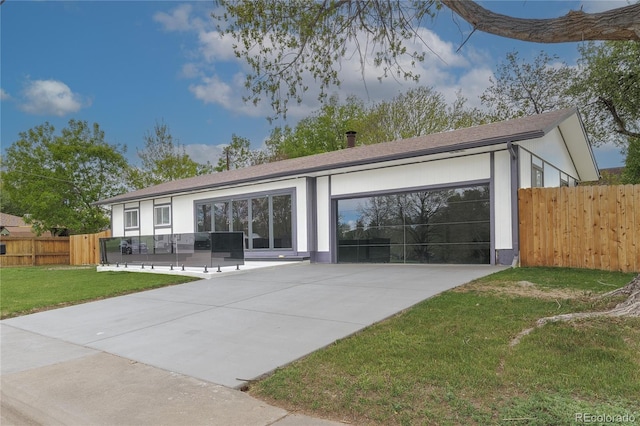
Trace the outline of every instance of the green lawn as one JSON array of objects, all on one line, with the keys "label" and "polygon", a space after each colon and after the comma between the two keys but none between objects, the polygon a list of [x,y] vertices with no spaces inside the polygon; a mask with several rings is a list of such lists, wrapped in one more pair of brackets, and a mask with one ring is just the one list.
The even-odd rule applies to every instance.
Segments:
[{"label": "green lawn", "polygon": [[62,267],[44,267],[6,268],[0,269],[0,306],[1,318],[5,318],[87,301],[115,296],[158,287],[193,281],[195,278],[173,275],[117,272],[97,272],[95,267],[86,268]]},{"label": "green lawn", "polygon": [[542,268],[520,268],[507,270],[430,299],[398,315],[277,371],[265,380],[252,384],[249,393],[288,409],[357,424],[426,424],[441,425],[452,424],[567,425],[576,423],[576,413],[631,416],[640,421],[640,318],[598,318],[567,323],[550,323],[526,336],[516,347],[508,344],[518,332],[534,325],[538,318],[564,313],[607,309],[617,301],[598,300],[594,296],[622,286],[632,279],[634,275],[594,271]]}]

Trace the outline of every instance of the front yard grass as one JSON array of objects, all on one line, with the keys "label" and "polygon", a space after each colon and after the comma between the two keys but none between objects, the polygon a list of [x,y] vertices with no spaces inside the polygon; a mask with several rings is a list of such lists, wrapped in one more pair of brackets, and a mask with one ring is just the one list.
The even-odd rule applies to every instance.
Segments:
[{"label": "front yard grass", "polygon": [[549,323],[524,337],[517,346],[509,346],[517,332],[534,325],[538,318],[570,312],[605,310],[620,300],[600,300],[597,295],[624,286],[635,275],[608,272],[552,268],[519,268],[505,270],[432,298],[386,321],[379,323],[277,371],[269,377],[250,386],[250,394],[287,409],[356,424],[424,424],[443,425],[452,424],[567,425],[579,423],[578,414],[609,415],[609,420],[640,419],[640,318],[597,318],[561,323]]},{"label": "front yard grass", "polygon": [[173,275],[115,272],[97,272],[95,267],[74,267],[44,266],[42,267],[4,268],[0,269],[0,310],[2,319],[6,318],[69,305],[170,285],[193,281],[195,278]]}]

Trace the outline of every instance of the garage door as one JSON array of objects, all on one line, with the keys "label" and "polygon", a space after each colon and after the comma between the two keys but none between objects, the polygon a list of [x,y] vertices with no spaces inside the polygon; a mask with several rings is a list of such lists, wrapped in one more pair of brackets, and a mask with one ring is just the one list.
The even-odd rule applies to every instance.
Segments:
[{"label": "garage door", "polygon": [[365,262],[388,263],[433,263],[488,264],[490,260],[490,197],[488,184],[478,186],[432,191],[417,191],[337,200],[337,260],[341,263],[358,263]]}]

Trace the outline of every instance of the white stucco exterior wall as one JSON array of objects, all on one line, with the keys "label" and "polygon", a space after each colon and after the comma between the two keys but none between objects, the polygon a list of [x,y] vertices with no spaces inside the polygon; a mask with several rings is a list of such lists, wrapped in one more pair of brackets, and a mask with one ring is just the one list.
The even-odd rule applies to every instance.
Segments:
[{"label": "white stucco exterior wall", "polygon": [[123,235],[124,227],[124,205],[119,204],[111,207],[111,221],[112,235],[117,236]]},{"label": "white stucco exterior wall", "polygon": [[575,166],[566,146],[564,140],[560,131],[556,128],[543,137],[538,139],[528,140],[517,143],[530,152],[543,159],[548,163],[556,168],[574,177],[578,175]]},{"label": "white stucco exterior wall", "polygon": [[519,188],[531,188],[531,160],[532,158],[530,153],[524,150],[519,150]]},{"label": "white stucco exterior wall", "polygon": [[147,200],[140,203],[139,221],[140,227],[140,235],[154,235],[154,200]]},{"label": "white stucco exterior wall", "polygon": [[564,142],[561,132],[556,128],[542,138],[527,141],[523,141],[518,143],[522,148],[519,155],[520,163],[520,188],[530,188],[532,185],[532,156],[536,156],[544,161],[543,169],[544,171],[544,187],[556,187],[560,186],[560,172],[564,173],[570,178],[568,182],[573,183],[578,175],[575,165]]},{"label": "white stucco exterior wall", "polygon": [[[172,216],[171,218],[173,226],[173,233],[179,234],[180,233],[190,233],[194,232],[195,221],[194,212],[194,207],[192,197],[186,196],[176,196],[172,202]],[[144,220],[154,220],[151,218],[144,218]]]},{"label": "white stucco exterior wall", "polygon": [[331,182],[331,196],[341,196],[357,194],[398,190],[409,188],[423,187],[454,184],[458,182],[465,182],[481,180],[488,180],[490,176],[490,154],[486,153],[450,159],[437,160],[398,166],[334,175]]},{"label": "white stucco exterior wall", "polygon": [[499,151],[494,154],[494,197],[495,203],[494,207],[495,221],[494,225],[495,231],[494,242],[495,240],[495,249],[512,249],[512,213],[511,208],[512,204],[511,187],[510,153],[507,151]]}]

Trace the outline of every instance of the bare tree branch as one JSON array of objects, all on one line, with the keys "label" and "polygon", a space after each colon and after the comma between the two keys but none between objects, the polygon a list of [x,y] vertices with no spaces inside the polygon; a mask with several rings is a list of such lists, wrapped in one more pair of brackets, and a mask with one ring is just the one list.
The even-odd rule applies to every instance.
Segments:
[{"label": "bare tree branch", "polygon": [[526,41],[545,43],[576,42],[590,40],[631,40],[640,41],[640,4],[636,4],[614,9],[600,13],[589,14],[581,11],[571,11],[566,15],[558,18],[548,19],[527,19],[517,18],[495,13],[480,6],[476,2],[469,0],[441,0],[441,2],[478,30],[504,37]]}]

